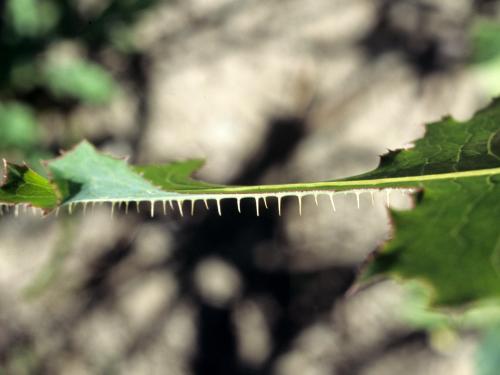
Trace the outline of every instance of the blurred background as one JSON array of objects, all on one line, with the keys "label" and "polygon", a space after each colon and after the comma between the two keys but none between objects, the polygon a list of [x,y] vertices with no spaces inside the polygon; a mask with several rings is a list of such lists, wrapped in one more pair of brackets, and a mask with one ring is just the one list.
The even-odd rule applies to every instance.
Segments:
[{"label": "blurred background", "polygon": [[[208,161],[197,176],[211,182],[239,184],[278,183],[338,178],[368,171],[378,165],[378,155],[411,142],[423,134],[423,124],[449,114],[464,120],[500,91],[500,1],[492,0],[83,0],[5,0],[0,3],[0,156],[16,162],[26,161],[44,173],[39,160],[50,158],[86,138],[101,150],[128,157],[132,163],[157,163],[203,157]],[[223,216],[197,205],[194,217],[181,217],[175,212],[149,219],[147,209],[111,216],[109,207],[98,207],[93,213],[42,217],[29,214],[0,216],[0,374],[217,374],[338,375],[496,374],[498,357],[475,330],[456,331],[414,318],[412,294],[395,282],[383,281],[358,290],[352,284],[366,257],[392,235],[382,197],[376,197],[375,205],[362,195],[359,210],[353,197],[337,200],[337,213],[332,213],[329,203],[306,198],[301,217],[295,199],[286,200],[281,218],[273,202],[256,217],[255,208],[242,202],[243,214],[237,214],[234,202],[223,202]],[[391,204],[402,209],[410,205],[406,197],[392,196]]]}]

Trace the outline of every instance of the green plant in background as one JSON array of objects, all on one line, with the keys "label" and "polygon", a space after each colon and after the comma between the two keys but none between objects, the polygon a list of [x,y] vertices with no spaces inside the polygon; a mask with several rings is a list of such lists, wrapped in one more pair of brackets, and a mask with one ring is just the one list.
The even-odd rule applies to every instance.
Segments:
[{"label": "green plant in background", "polygon": [[19,103],[13,102],[15,103],[0,103],[0,131],[0,149],[15,149],[25,151],[27,151],[34,147],[39,140],[39,129],[37,126],[35,115],[30,108]]},{"label": "green plant in background", "polygon": [[472,55],[471,62],[473,70],[486,90],[492,95],[498,95],[500,92],[500,23],[493,21],[480,19],[475,23],[471,33],[472,45]]},{"label": "green plant in background", "polygon": [[66,0],[6,0],[0,7],[0,150],[12,152],[14,158],[33,161],[46,154],[40,144],[43,138],[43,133],[37,125],[37,116],[39,112],[83,104],[96,105],[109,103],[117,92],[119,85],[98,58],[100,52],[110,49],[125,57],[135,51],[132,35],[132,27],[144,10],[155,4],[157,0],[133,0],[129,1],[113,0],[83,7],[81,2]]},{"label": "green plant in background", "polygon": [[484,337],[480,344],[479,349],[476,355],[477,367],[477,375],[494,375],[498,374],[498,370],[500,367],[500,347],[498,344],[500,341],[500,326],[494,326]]},{"label": "green plant in background", "polygon": [[31,164],[35,170],[43,173],[39,160],[51,156],[38,146],[41,141],[41,130],[37,123],[36,116],[32,108],[19,102],[0,102],[0,150],[8,151],[10,156],[19,160],[25,160]]}]

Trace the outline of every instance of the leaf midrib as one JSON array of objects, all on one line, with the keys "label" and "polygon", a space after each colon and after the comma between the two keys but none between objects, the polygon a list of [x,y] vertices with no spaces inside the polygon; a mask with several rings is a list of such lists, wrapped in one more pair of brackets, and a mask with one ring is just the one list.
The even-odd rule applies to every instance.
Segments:
[{"label": "leaf midrib", "polygon": [[488,176],[500,174],[500,167],[486,169],[435,174],[372,179],[346,180],[317,182],[303,183],[277,184],[254,186],[221,187],[215,188],[184,190],[177,193],[193,194],[216,193],[240,193],[263,192],[297,191],[312,190],[325,190],[339,188],[343,190],[362,187],[371,188],[396,186],[399,182],[405,186],[416,186],[419,182],[453,179],[457,179],[482,176]]}]

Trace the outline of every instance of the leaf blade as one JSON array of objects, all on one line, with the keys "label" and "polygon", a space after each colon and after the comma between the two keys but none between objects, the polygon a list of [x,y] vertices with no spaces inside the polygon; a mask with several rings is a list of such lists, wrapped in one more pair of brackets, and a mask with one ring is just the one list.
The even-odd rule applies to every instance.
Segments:
[{"label": "leaf blade", "polygon": [[55,208],[59,202],[57,191],[51,183],[45,178],[26,166],[21,166],[10,163],[4,160],[3,163],[3,180],[0,186],[0,202],[7,204],[26,204],[48,210]]}]

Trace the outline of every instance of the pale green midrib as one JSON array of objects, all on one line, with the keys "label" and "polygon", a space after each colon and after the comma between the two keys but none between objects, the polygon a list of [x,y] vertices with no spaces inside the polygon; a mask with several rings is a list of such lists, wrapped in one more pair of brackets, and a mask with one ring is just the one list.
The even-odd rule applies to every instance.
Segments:
[{"label": "pale green midrib", "polygon": [[[418,187],[420,183],[427,181],[433,181],[476,177],[485,176],[500,175],[500,167],[496,168],[468,171],[444,173],[440,174],[432,174],[421,176],[409,176],[361,180],[348,180],[284,184],[268,185],[246,186],[228,187],[208,189],[196,189],[186,190],[172,189],[170,192],[178,194],[180,196],[166,198],[168,200],[181,200],[180,195],[192,196],[185,199],[196,199],[195,195],[201,198],[205,196],[211,195],[210,199],[216,199],[215,196],[220,195],[222,199],[224,194],[231,195],[246,194],[264,194],[279,195],[282,193],[292,193],[290,194],[309,193],[314,194],[323,191],[338,191],[362,189],[393,188],[411,188]],[[79,199],[72,202],[67,202],[62,205],[77,203],[108,201],[118,201],[137,200],[141,197],[135,197],[130,199],[122,198],[118,199],[108,198]],[[152,201],[165,200],[164,197],[146,197],[138,200],[148,200]],[[165,193],[170,191],[166,190]]]},{"label": "pale green midrib", "polygon": [[356,187],[363,188],[375,188],[380,185],[387,187],[392,184],[395,188],[397,183],[418,183],[428,181],[433,181],[495,175],[500,173],[500,168],[496,168],[436,174],[431,174],[420,176],[409,176],[385,178],[361,180],[350,180],[330,181],[303,183],[247,186],[224,187],[209,189],[188,189],[177,192],[188,194],[218,193],[220,194],[227,193],[264,192],[294,191],[315,190],[325,190],[327,189]]}]

